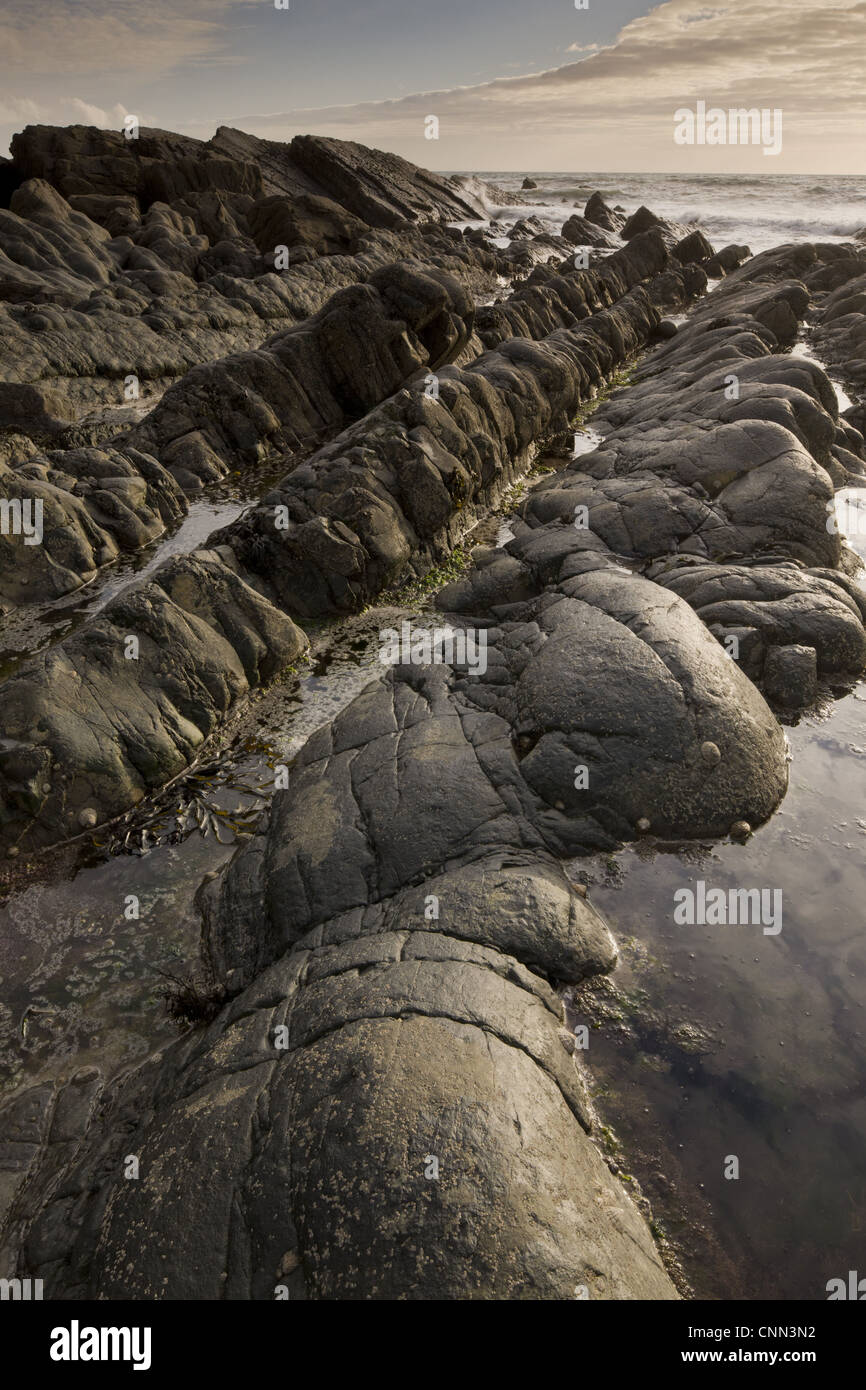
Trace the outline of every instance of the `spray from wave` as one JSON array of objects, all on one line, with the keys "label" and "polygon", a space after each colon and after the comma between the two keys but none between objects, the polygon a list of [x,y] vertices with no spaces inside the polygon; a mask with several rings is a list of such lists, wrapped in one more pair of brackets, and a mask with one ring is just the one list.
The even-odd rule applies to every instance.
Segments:
[{"label": "spray from wave", "polygon": [[[482,214],[493,220],[508,221],[534,214],[552,231],[557,231],[575,211],[582,212],[587,198],[597,189],[609,204],[622,206],[630,213],[643,203],[664,218],[700,227],[717,247],[730,243],[748,244],[754,253],[790,241],[839,241],[856,237],[866,241],[866,178],[838,175],[817,180],[814,175],[765,177],[720,175],[531,174],[538,187],[524,193],[522,173],[481,173],[472,181]],[[503,201],[492,203],[478,184],[478,178],[494,184]]]}]

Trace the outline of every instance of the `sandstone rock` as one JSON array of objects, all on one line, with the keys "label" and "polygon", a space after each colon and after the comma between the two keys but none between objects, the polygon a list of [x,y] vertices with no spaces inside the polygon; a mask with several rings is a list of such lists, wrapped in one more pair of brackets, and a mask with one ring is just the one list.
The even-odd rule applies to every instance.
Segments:
[{"label": "sandstone rock", "polygon": [[628,240],[633,236],[654,228],[661,228],[663,224],[662,220],[643,205],[627,220],[622,230],[623,239]]},{"label": "sandstone rock", "polygon": [[131,235],[140,227],[141,219],[137,198],[127,195],[86,194],[73,195],[69,199],[69,204],[74,210],[82,213],[93,222],[106,229],[112,238]]},{"label": "sandstone rock", "polygon": [[445,213],[456,221],[477,216],[478,208],[467,201],[454,182],[413,165],[393,154],[369,149],[351,142],[310,135],[299,135],[290,144],[291,159],[321,187],[325,193],[372,226],[393,227],[404,221]]},{"label": "sandstone rock", "polygon": [[[109,1088],[79,1150],[72,1203],[51,1201],[35,1223],[25,1219],[27,1191],[15,1209],[28,1266],[44,1272],[50,1296],[272,1299],[280,1283],[293,1299],[571,1298],[578,1280],[596,1298],[676,1298],[645,1224],[585,1132],[589,1121],[579,1071],[559,1040],[559,1006],[543,975],[525,968],[519,956],[528,942],[534,958],[567,956],[578,974],[611,955],[603,927],[552,866],[529,853],[518,869],[493,852],[424,886],[391,893],[360,914],[336,916],[309,933],[230,1004],[207,1032],[180,1043]],[[141,1183],[117,1185],[115,1155],[124,1144],[145,1156]],[[514,921],[513,956],[485,945],[488,923]],[[218,1126],[222,1158],[203,1185],[197,1156],[211,1150]],[[439,896],[442,930],[423,921],[427,887]],[[245,1253],[240,1261],[224,1245],[229,1221]],[[252,1152],[242,1138],[256,1113],[259,1141]],[[288,1051],[274,1051],[276,1026],[288,1031]],[[89,1232],[102,1229],[97,1253]],[[327,1111],[328,1151],[321,1144]]]},{"label": "sandstone rock", "polygon": [[[114,598],[92,623],[62,645],[30,659],[4,687],[4,747],[0,749],[0,832],[32,846],[78,832],[82,810],[96,806],[103,821],[138,803],[148,790],[162,785],[191,761],[235,700],[297,656],[305,642],[298,629],[210,552],[200,552],[165,564],[151,581]],[[139,642],[136,659],[127,659],[127,639],[131,636]]]},{"label": "sandstone rock", "polygon": [[726,274],[737,268],[752,255],[749,247],[735,245],[730,245],[711,255],[709,259],[704,262],[704,268],[710,278],[721,278]]}]

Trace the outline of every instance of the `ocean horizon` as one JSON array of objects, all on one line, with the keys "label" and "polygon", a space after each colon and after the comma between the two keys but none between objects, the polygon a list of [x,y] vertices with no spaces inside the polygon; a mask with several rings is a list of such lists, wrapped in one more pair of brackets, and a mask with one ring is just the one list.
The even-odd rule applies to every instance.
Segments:
[{"label": "ocean horizon", "polygon": [[[494,183],[501,191],[522,195],[513,203],[491,204],[487,210],[494,221],[526,216],[528,204],[550,231],[557,231],[575,210],[581,211],[589,196],[598,190],[607,203],[620,204],[630,213],[642,204],[650,205],[660,217],[700,228],[714,245],[747,244],[755,253],[787,241],[823,240],[840,242],[866,230],[866,178],[857,175],[705,174],[600,173],[478,170],[474,171],[449,171],[452,177]],[[523,192],[523,179],[531,178],[538,187]]]}]

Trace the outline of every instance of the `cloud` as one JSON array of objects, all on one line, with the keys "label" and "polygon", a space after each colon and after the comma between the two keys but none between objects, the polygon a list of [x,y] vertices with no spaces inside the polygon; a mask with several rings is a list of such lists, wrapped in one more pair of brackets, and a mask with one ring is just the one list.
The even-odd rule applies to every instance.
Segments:
[{"label": "cloud", "polygon": [[[866,115],[866,87],[862,79],[866,49],[866,0],[811,0],[807,8],[786,0],[720,0],[710,8],[696,0],[668,0],[625,26],[612,44],[568,65],[477,85],[355,105],[233,118],[243,128],[279,139],[306,130],[387,146],[436,167],[468,168],[480,164],[476,151],[490,151],[486,167],[520,167],[531,157],[533,168],[696,168],[707,165],[708,154],[673,145],[673,111],[702,99],[709,105],[782,108],[785,122],[785,155],[773,163],[772,173],[812,168],[853,172],[866,169],[862,132]],[[769,169],[759,150],[740,147],[712,154],[716,167]],[[422,139],[424,116],[437,114],[442,138],[438,149]],[[618,163],[607,162],[616,151]]]},{"label": "cloud", "polygon": [[702,10],[693,14],[688,14],[681,16],[679,21],[681,25],[688,25],[705,22],[718,17],[724,11],[718,10]]},{"label": "cloud", "polygon": [[124,118],[129,114],[124,106],[118,102],[109,111],[85,102],[78,98],[67,98],[65,104],[69,106],[77,118],[77,123],[96,126],[101,129],[117,129],[122,127]]},{"label": "cloud", "polygon": [[21,123],[34,122],[40,120],[43,108],[32,99],[6,94],[0,98],[0,123]]},{"label": "cloud", "polygon": [[104,74],[108,69],[115,75],[146,73],[160,75],[190,61],[207,60],[213,63],[237,61],[228,49],[227,21],[232,11],[243,5],[262,5],[267,0],[85,0],[54,0],[40,5],[35,15],[33,0],[4,0],[0,29],[0,51],[3,55],[3,68],[8,77]]},{"label": "cloud", "polygon": [[[440,168],[693,169],[866,172],[866,86],[862,79],[866,49],[866,0],[705,0],[667,0],[625,25],[611,44],[570,45],[572,60],[554,69],[504,76],[485,83],[406,95],[394,88],[387,99],[359,104],[240,114],[221,72],[242,61],[229,45],[230,25],[243,5],[269,6],[271,0],[54,0],[34,17],[33,0],[4,0],[0,36],[6,74],[0,105],[0,134],[34,120],[121,125],[124,94],[145,125],[148,112],[136,108],[148,81],[161,84],[181,66],[197,65],[196,102],[202,114],[176,123],[187,133],[209,137],[218,124],[230,124],[279,140],[309,130],[393,149],[420,163]],[[700,100],[712,106],[781,107],[784,114],[784,152],[773,164],[748,148],[695,149],[673,145],[673,111]],[[440,142],[424,140],[424,119],[430,113],[440,117]],[[192,110],[184,93],[174,93],[172,108]]]},{"label": "cloud", "polygon": [[[164,79],[183,64],[206,64],[215,71],[242,61],[230,49],[228,21],[239,7],[267,4],[267,0],[51,0],[34,6],[34,0],[3,0],[0,16],[0,71],[3,94],[0,98],[0,149],[4,148],[13,133],[29,123],[66,124],[73,122],[119,128],[127,109],[115,98],[134,84],[137,92],[145,81]],[[67,94],[71,88],[99,93],[93,102]],[[146,113],[135,108],[143,123],[148,123]]]}]

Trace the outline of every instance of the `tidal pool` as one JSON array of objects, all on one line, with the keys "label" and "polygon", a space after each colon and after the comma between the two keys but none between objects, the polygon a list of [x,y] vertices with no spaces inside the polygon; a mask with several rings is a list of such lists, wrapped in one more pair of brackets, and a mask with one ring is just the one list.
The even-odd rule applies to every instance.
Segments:
[{"label": "tidal pool", "polygon": [[384,670],[378,659],[378,631],[410,617],[414,628],[443,627],[442,615],[421,607],[372,609],[359,617],[324,626],[314,635],[309,658],[265,690],[256,691],[194,767],[133,812],[76,844],[39,856],[20,868],[0,867],[0,984],[0,1100],[24,1086],[68,1076],[81,1067],[93,1064],[108,1076],[138,1060],[178,1032],[166,1014],[164,994],[174,978],[199,974],[200,919],[193,897],[206,876],[222,869],[276,790],[276,766],[290,762],[317,727],[329,721]]},{"label": "tidal pool", "polygon": [[5,616],[0,627],[0,680],[8,679],[28,656],[64,639],[132,583],[146,580],[166,560],[176,555],[187,554],[204,544],[214,531],[231,523],[245,510],[250,502],[231,495],[231,490],[223,488],[224,496],[215,489],[209,499],[192,502],[186,515],[177,527],[140,551],[124,555],[96,575],[90,583],[59,599],[24,606]]},{"label": "tidal pool", "polygon": [[[663,1233],[671,1239],[697,1298],[826,1300],[828,1280],[866,1269],[866,683],[862,683],[786,729],[791,751],[789,790],[778,811],[744,844],[666,846],[644,841],[615,855],[572,861],[571,873],[588,884],[590,900],[610,921],[622,953],[612,977],[577,992],[569,1022],[589,1024],[588,1068],[610,1155],[640,1183]],[[674,894],[701,881],[709,888],[781,890],[782,929],[767,935],[762,925],[676,925]],[[866,490],[848,489],[837,495],[837,516],[852,548],[866,558],[866,533],[850,521],[865,514]]]}]

